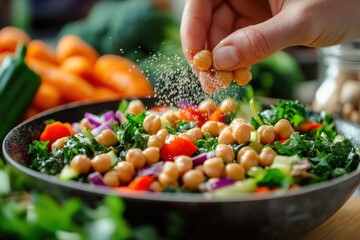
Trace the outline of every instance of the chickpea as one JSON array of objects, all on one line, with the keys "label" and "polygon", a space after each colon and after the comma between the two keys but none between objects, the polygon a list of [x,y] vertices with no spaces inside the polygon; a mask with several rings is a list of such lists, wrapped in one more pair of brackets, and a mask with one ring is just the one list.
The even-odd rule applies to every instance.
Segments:
[{"label": "chickpea", "polygon": [[149,189],[150,191],[159,192],[163,191],[162,190],[162,187],[160,183],[158,182],[160,181],[154,181],[150,184]]},{"label": "chickpea", "polygon": [[133,114],[137,115],[143,113],[145,110],[146,109],[145,106],[141,100],[134,100],[130,101],[128,106],[127,108],[127,112]]},{"label": "chickpea", "polygon": [[268,144],[273,143],[276,138],[275,129],[273,126],[263,125],[259,127],[257,131],[258,133],[258,139],[260,143],[264,144]]},{"label": "chickpea", "polygon": [[234,119],[233,119],[231,123],[229,125],[232,130],[235,126],[236,126],[240,124],[243,124],[247,122],[242,118],[236,118]]},{"label": "chickpea", "polygon": [[100,173],[104,173],[108,171],[111,167],[111,159],[109,155],[105,153],[97,155],[92,159],[91,160],[91,165],[94,170],[100,172]]},{"label": "chickpea", "polygon": [[162,137],[160,138],[164,141],[162,142],[165,142],[166,137],[170,135],[169,134],[167,130],[165,129],[161,129],[155,134],[160,137]]},{"label": "chickpea", "polygon": [[116,171],[118,178],[120,181],[120,183],[125,184],[129,183],[133,178],[135,174],[135,170],[134,166],[130,163],[126,161],[120,161],[114,168],[115,172]]},{"label": "chickpea", "polygon": [[108,173],[107,171],[103,177],[103,180],[107,186],[114,187],[116,187],[120,185],[120,184],[117,173],[116,171],[109,171]]},{"label": "chickpea", "polygon": [[233,162],[234,158],[235,158],[235,154],[232,148],[228,145],[223,144],[219,144],[216,146],[215,153],[216,157],[221,158],[224,162],[229,163]]},{"label": "chickpea", "polygon": [[212,66],[213,62],[212,57],[212,53],[208,50],[203,50],[194,55],[193,60],[193,64],[202,71],[209,71]]},{"label": "chickpea", "polygon": [[240,159],[240,164],[247,170],[254,166],[258,166],[260,161],[259,156],[255,150],[246,150],[242,155]]},{"label": "chickpea", "polygon": [[196,141],[200,139],[203,139],[204,135],[200,128],[199,127],[195,127],[195,128],[190,129],[187,131],[187,135],[188,134],[192,136],[196,139]]},{"label": "chickpea", "polygon": [[149,147],[143,150],[143,156],[144,154],[146,164],[153,164],[158,162],[160,158],[160,152],[159,148],[155,147]]},{"label": "chickpea", "polygon": [[94,128],[94,126],[92,126],[87,118],[83,118],[80,122],[80,129],[86,128],[84,129],[90,130]]},{"label": "chickpea", "polygon": [[215,75],[216,79],[217,79],[222,83],[223,87],[228,87],[231,83],[232,82],[234,77],[232,72],[230,71],[216,71]]},{"label": "chickpea", "polygon": [[184,187],[190,190],[191,190],[195,191],[199,189],[199,185],[205,181],[205,177],[202,171],[196,170],[189,170],[184,174],[182,178]]},{"label": "chickpea", "polygon": [[251,130],[248,124],[242,123],[237,125],[236,125],[233,130],[232,135],[235,140],[240,144],[245,143],[249,141],[250,141],[251,135]]},{"label": "chickpea", "polygon": [[193,169],[198,170],[202,172],[204,172],[204,170],[203,165],[198,165]]},{"label": "chickpea", "polygon": [[181,133],[177,135],[180,137],[186,139],[195,144],[197,140],[193,136],[186,133]]},{"label": "chickpea", "polygon": [[229,127],[226,127],[225,129],[221,131],[218,138],[218,142],[221,144],[231,145],[235,143],[236,142],[231,131]]},{"label": "chickpea", "polygon": [[51,148],[52,150],[57,149],[61,149],[63,148],[65,143],[68,141],[68,137],[62,137],[58,139],[54,142],[53,143],[51,146]]},{"label": "chickpea", "polygon": [[266,148],[263,148],[259,155],[259,157],[260,165],[264,167],[266,166],[270,166],[273,163],[274,159],[277,155],[277,154],[273,149],[269,147],[264,147]]},{"label": "chickpea", "polygon": [[238,163],[230,163],[225,166],[225,176],[228,178],[230,178],[237,181],[237,180],[241,180],[245,179],[245,168],[241,165]]},{"label": "chickpea", "polygon": [[203,164],[203,168],[205,173],[208,177],[220,177],[222,174],[224,170],[224,164],[221,158],[215,157],[216,158],[211,158],[206,160]]},{"label": "chickpea", "polygon": [[201,101],[198,107],[199,111],[202,113],[210,114],[214,112],[216,109],[216,103],[211,99],[208,99]]},{"label": "chickpea", "polygon": [[143,127],[145,131],[151,135],[155,135],[161,128],[161,120],[159,116],[155,114],[151,114],[146,117],[145,118],[143,123]]},{"label": "chickpea", "polygon": [[175,158],[174,162],[180,175],[182,175],[186,172],[192,169],[193,166],[193,162],[191,158],[187,156],[183,155]]},{"label": "chickpea", "polygon": [[228,125],[223,122],[217,122],[218,127],[219,131],[219,135],[220,133],[220,132],[224,130],[224,129],[228,127]]},{"label": "chickpea", "polygon": [[158,177],[159,183],[163,186],[178,186],[177,178],[172,177],[167,174],[162,172],[163,173],[160,173]]},{"label": "chickpea", "polygon": [[137,148],[133,148],[128,150],[125,156],[126,161],[132,163],[132,164],[134,167],[135,168],[140,168],[144,166],[146,162],[145,157],[141,149]]},{"label": "chickpea", "polygon": [[243,68],[233,71],[234,77],[234,79],[239,86],[244,86],[249,83],[252,78],[252,74],[250,70],[250,68],[245,68],[247,67]]},{"label": "chickpea", "polygon": [[168,121],[173,128],[175,126],[177,121],[179,120],[179,116],[177,112],[173,110],[169,110],[165,112],[162,116],[162,118]]},{"label": "chickpea", "polygon": [[72,160],[70,162],[70,166],[73,170],[79,174],[85,174],[89,172],[91,168],[91,162],[90,158],[85,155],[80,154],[75,156],[74,156]]},{"label": "chickpea", "polygon": [[217,121],[209,120],[202,125],[201,130],[204,134],[207,132],[213,137],[215,137],[219,136],[220,131],[219,126]]},{"label": "chickpea", "polygon": [[166,161],[164,164],[162,169],[162,173],[167,174],[168,176],[173,178],[176,179],[179,177],[179,172],[175,163],[174,162]]},{"label": "chickpea", "polygon": [[246,151],[251,150],[255,150],[251,147],[249,146],[245,146],[243,147],[239,150],[239,151],[237,155],[237,160],[239,164],[240,162],[241,157]]},{"label": "chickpea", "polygon": [[235,112],[237,108],[237,104],[236,103],[233,99],[229,98],[228,98],[226,99],[225,99],[221,102],[220,107],[220,108],[224,114],[233,113]]},{"label": "chickpea", "polygon": [[106,147],[114,146],[118,141],[118,139],[114,132],[113,131],[109,129],[105,129],[95,138],[98,143]]},{"label": "chickpea", "polygon": [[280,139],[284,139],[289,138],[294,131],[290,123],[287,119],[280,119],[274,126],[276,134],[278,135]]},{"label": "chickpea", "polygon": [[160,136],[156,135],[153,135],[149,136],[149,138],[147,142],[147,147],[156,147],[160,149],[161,149],[165,142],[165,140]]}]

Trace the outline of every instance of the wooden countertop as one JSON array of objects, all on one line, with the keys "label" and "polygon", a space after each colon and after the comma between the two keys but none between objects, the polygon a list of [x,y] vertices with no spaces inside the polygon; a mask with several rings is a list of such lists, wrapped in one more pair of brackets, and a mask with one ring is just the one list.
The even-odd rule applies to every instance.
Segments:
[{"label": "wooden countertop", "polygon": [[315,229],[305,236],[304,240],[353,240],[360,239],[360,195],[353,195],[345,204],[342,208],[337,211],[332,217]]}]

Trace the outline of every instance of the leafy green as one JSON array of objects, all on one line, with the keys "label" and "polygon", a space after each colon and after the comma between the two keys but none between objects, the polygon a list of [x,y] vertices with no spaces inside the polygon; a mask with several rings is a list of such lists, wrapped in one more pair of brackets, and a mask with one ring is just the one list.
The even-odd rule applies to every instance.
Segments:
[{"label": "leafy green", "polygon": [[258,181],[258,185],[263,186],[273,187],[280,186],[283,188],[288,188],[294,181],[292,177],[279,169],[273,168],[271,168],[266,170],[266,174]]},{"label": "leafy green", "polygon": [[197,154],[202,153],[203,153],[215,150],[216,146],[218,145],[218,141],[217,138],[212,137],[207,131],[204,135],[204,139],[201,139],[196,142],[196,146],[198,147]]},{"label": "leafy green", "polygon": [[[274,125],[281,119],[287,119],[292,125],[296,127],[307,119],[308,114],[306,110],[304,105],[299,102],[301,101],[295,100],[279,100],[278,105],[271,105],[270,108],[265,110],[258,114],[260,121],[267,125]],[[259,127],[259,121],[255,121],[255,119],[252,119],[252,123],[256,128]]]},{"label": "leafy green", "polygon": [[120,125],[114,127],[114,132],[117,136],[119,140],[119,144],[115,148],[120,151],[120,157],[124,157],[126,151],[131,148],[139,148],[144,149],[146,148],[149,135],[143,128],[143,122],[146,116],[145,111],[141,114],[136,115],[132,114],[126,114],[127,122]]},{"label": "leafy green", "polygon": [[48,142],[36,141],[37,140],[33,141],[29,146],[29,155],[32,160],[30,164],[30,168],[38,171],[52,175],[55,175],[60,172],[63,167],[65,164],[64,160],[61,158],[56,158],[52,156],[51,155],[48,151]]}]

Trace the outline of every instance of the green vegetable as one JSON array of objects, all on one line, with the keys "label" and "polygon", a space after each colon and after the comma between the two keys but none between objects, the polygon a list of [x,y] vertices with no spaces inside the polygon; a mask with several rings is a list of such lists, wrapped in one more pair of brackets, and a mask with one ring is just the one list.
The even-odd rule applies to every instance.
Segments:
[{"label": "green vegetable", "polygon": [[310,113],[306,111],[305,106],[297,100],[293,101],[294,100],[279,100],[278,105],[271,105],[270,108],[265,110],[258,114],[254,111],[255,107],[251,108],[253,112],[253,118],[251,123],[257,128],[261,125],[265,124],[268,125],[274,125],[281,119],[287,119],[293,126],[297,126],[309,118]]},{"label": "green vegetable", "polygon": [[15,57],[7,56],[3,61],[0,67],[0,133],[0,144],[6,135],[12,128],[18,124],[32,100],[40,84],[40,77],[31,70],[26,64],[24,60],[26,50],[26,46],[23,44],[19,44],[16,51]]}]

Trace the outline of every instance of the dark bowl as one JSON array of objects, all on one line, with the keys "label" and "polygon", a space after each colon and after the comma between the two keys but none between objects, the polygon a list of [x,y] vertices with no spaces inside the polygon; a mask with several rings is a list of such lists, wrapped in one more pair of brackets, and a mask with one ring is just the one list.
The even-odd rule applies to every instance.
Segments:
[{"label": "dark bowl", "polygon": [[[39,187],[59,200],[63,200],[69,197],[79,197],[85,202],[92,204],[97,202],[107,195],[117,195],[122,198],[126,206],[125,216],[129,223],[135,226],[147,224],[157,227],[160,231],[167,231],[169,227],[181,226],[181,233],[179,239],[237,239],[241,238],[250,239],[298,239],[333,215],[348,199],[356,190],[360,182],[360,170],[356,171],[336,179],[280,194],[275,192],[267,195],[251,195],[225,199],[209,199],[199,194],[160,194],[150,193],[134,194],[128,193],[120,194],[109,188],[99,187],[72,181],[64,182],[55,177],[32,170],[27,167],[28,158],[27,153],[29,143],[38,138],[44,127],[44,120],[53,119],[72,122],[77,121],[82,118],[85,112],[99,113],[105,110],[116,109],[120,101],[110,101],[112,102],[77,104],[72,104],[43,113],[22,123],[9,132],[3,143],[3,153],[6,160],[9,164],[29,178],[33,186]],[[337,131],[360,147],[360,126],[341,119],[335,119]],[[153,99],[142,99],[147,106],[153,106],[155,102]]]}]

